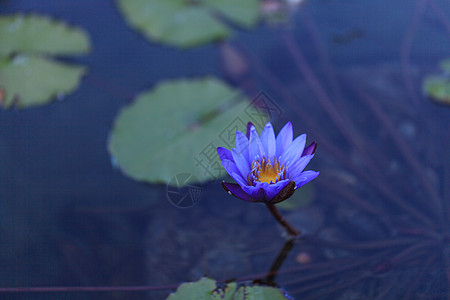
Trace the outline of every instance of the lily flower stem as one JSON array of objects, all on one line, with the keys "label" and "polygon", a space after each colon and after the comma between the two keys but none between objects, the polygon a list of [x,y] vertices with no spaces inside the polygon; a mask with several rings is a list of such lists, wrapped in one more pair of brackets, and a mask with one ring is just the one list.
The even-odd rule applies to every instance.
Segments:
[{"label": "lily flower stem", "polygon": [[301,232],[293,227],[282,215],[275,205],[270,203],[266,203],[266,205],[272,214],[279,223],[287,230],[288,234],[295,237],[299,237],[301,234]]}]

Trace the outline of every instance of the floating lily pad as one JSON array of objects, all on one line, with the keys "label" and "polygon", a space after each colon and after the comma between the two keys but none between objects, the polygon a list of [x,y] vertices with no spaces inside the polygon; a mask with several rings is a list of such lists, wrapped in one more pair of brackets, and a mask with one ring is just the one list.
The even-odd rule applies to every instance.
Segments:
[{"label": "floating lily pad", "polygon": [[282,300],[291,299],[284,294],[281,290],[275,288],[263,286],[241,286],[236,292],[236,283],[232,282],[227,284],[217,285],[215,280],[207,278],[203,278],[196,282],[180,284],[176,292],[171,294],[166,300],[246,300]]},{"label": "floating lily pad", "polygon": [[22,55],[18,55],[11,59],[6,59],[0,60],[0,90],[4,91],[4,95],[0,102],[5,107],[9,107],[16,105],[20,108],[45,104],[55,97],[60,98],[73,90],[77,87],[81,76],[85,73],[85,68],[78,66],[71,66],[40,57]]},{"label": "floating lily pad", "polygon": [[130,25],[143,33],[152,40],[158,41],[166,44],[183,48],[196,46],[223,39],[227,37],[231,34],[229,23],[242,27],[249,28],[257,23],[259,12],[259,0],[163,0],[118,0],[118,5]]},{"label": "floating lily pad", "polygon": [[442,104],[450,105],[450,78],[447,76],[443,76],[431,75],[433,76],[428,76],[425,80],[423,85],[423,89],[426,95],[435,101]]},{"label": "floating lily pad", "polygon": [[232,299],[235,300],[281,300],[292,299],[279,289],[271,287],[265,286],[241,286],[234,295]]},{"label": "floating lily pad", "polygon": [[69,26],[61,22],[46,17],[35,15],[30,15],[26,16],[21,14],[16,15],[0,17],[0,56],[7,56],[14,53],[40,53],[56,55],[70,55],[87,53],[91,47],[86,33],[81,29]]},{"label": "floating lily pad", "polygon": [[222,300],[233,300],[232,296],[236,289],[236,283],[232,283],[225,285],[224,284],[221,288],[217,288],[216,281],[208,278],[202,278],[196,282],[184,283],[179,286],[176,292],[171,294],[167,299],[168,300]]},{"label": "floating lily pad", "polygon": [[258,20],[260,8],[260,1],[256,0],[204,0],[198,2],[203,2],[203,3],[207,9],[211,9],[213,12],[217,11],[220,15],[230,20],[236,24],[245,28],[250,28],[254,26]]},{"label": "floating lily pad", "polygon": [[82,76],[86,71],[85,67],[63,63],[49,57],[46,55],[56,55],[83,54],[89,51],[89,40],[85,32],[80,29],[69,26],[59,21],[53,20],[47,17],[32,15],[27,16],[20,14],[18,15],[0,17],[0,106],[8,108],[14,106],[21,108],[46,104],[55,98],[59,98],[71,92],[77,87]]},{"label": "floating lily pad", "polygon": [[[122,110],[117,119],[109,140],[109,150],[113,159],[125,174],[137,180],[153,183],[173,183],[176,175],[183,173],[191,174],[201,182],[220,178],[226,175],[216,151],[217,147],[221,146],[229,148],[235,145],[234,135],[236,130],[245,131],[247,122],[252,120],[259,129],[265,124],[253,119],[253,116],[261,116],[261,113],[255,110],[240,92],[213,78],[204,79],[178,80],[168,81],[160,84],[150,91],[144,93],[137,98],[134,103]],[[182,183],[186,185],[192,182],[188,180]]]}]

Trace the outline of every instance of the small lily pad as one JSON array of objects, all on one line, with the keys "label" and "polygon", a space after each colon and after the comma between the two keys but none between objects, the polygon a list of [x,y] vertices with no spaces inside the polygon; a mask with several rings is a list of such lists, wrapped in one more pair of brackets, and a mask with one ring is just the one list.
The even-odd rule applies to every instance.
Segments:
[{"label": "small lily pad", "polygon": [[447,76],[429,75],[425,80],[423,85],[423,89],[426,95],[435,101],[442,104],[450,105],[450,78]]},{"label": "small lily pad", "polygon": [[7,108],[14,106],[22,108],[46,104],[56,98],[60,99],[65,95],[73,91],[78,85],[81,78],[86,71],[85,67],[63,63],[49,57],[47,55],[64,55],[83,54],[89,51],[90,47],[89,39],[84,31],[44,16],[18,14],[18,15],[0,17],[0,106]]},{"label": "small lily pad", "polygon": [[190,283],[184,283],[180,285],[175,293],[170,294],[166,300],[246,300],[281,300],[292,299],[280,290],[272,287],[262,286],[242,286],[236,290],[237,284],[234,282],[226,284],[217,285],[216,281],[208,278],[201,278],[199,281]]},{"label": "small lily pad", "polygon": [[[142,94],[130,105],[122,110],[117,118],[109,139],[109,151],[113,159],[125,174],[136,180],[154,183],[174,183],[173,178],[179,174],[184,173],[192,174],[191,179],[196,178],[201,182],[220,178],[226,175],[216,151],[217,147],[222,146],[229,148],[234,146],[234,137],[236,130],[245,131],[247,122],[251,121],[255,123],[251,116],[262,116],[250,104],[240,92],[230,87],[218,79],[210,78],[194,79],[169,80],[158,85],[153,89]],[[264,124],[256,123],[257,128],[261,128]],[[191,183],[188,179],[183,185]]]},{"label": "small lily pad", "polygon": [[201,278],[199,281],[195,282],[184,283],[180,285],[175,293],[170,294],[167,300],[220,300],[232,300],[233,295],[236,290],[236,283],[230,283],[222,286],[218,288],[215,280],[207,278]]},{"label": "small lily pad", "polygon": [[285,293],[279,289],[271,287],[265,286],[241,286],[234,295],[232,299],[235,300],[280,300],[293,299]]},{"label": "small lily pad", "polygon": [[143,33],[150,39],[181,48],[185,48],[192,47],[223,39],[227,37],[231,34],[229,23],[246,28],[249,28],[256,24],[259,14],[259,0],[163,0],[118,0],[118,6],[130,25]]}]

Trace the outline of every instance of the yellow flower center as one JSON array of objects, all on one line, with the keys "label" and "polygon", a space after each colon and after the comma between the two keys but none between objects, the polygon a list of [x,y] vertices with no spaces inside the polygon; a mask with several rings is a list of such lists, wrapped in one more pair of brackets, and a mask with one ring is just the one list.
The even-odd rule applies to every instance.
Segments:
[{"label": "yellow flower center", "polygon": [[249,183],[251,184],[256,181],[270,183],[268,184],[275,183],[286,178],[286,169],[284,164],[281,164],[279,160],[276,157],[273,164],[271,163],[270,158],[263,157],[262,159],[254,160],[252,163],[252,169],[248,177]]}]

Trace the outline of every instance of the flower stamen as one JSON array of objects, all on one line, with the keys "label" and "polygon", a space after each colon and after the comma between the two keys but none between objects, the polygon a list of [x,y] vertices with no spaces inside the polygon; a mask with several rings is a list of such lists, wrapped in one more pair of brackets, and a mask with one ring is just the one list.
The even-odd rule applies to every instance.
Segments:
[{"label": "flower stamen", "polygon": [[260,159],[255,159],[252,163],[252,169],[249,175],[248,174],[248,179],[249,183],[253,185],[257,182],[265,182],[269,184],[273,184],[277,182],[286,178],[286,168],[285,164],[281,164],[280,160],[274,157],[274,162],[272,165],[270,158],[263,157]]}]

